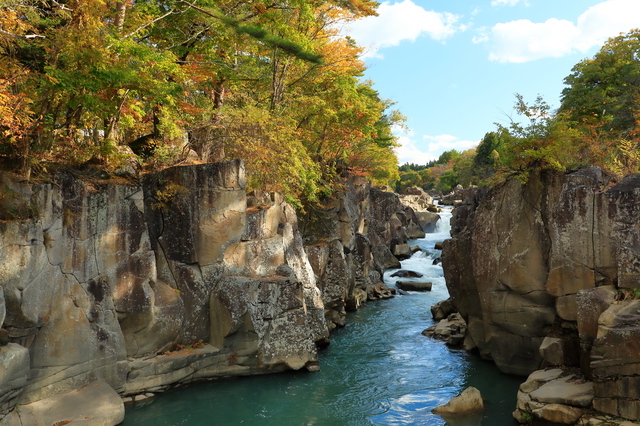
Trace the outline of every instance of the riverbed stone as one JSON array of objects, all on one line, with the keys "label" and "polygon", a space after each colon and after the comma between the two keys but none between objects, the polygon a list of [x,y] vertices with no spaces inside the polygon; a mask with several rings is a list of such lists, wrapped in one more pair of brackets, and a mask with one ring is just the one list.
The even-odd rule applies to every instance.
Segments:
[{"label": "riverbed stone", "polygon": [[624,376],[608,378],[604,380],[598,379],[594,380],[594,392],[595,396],[593,404],[597,410],[613,415],[635,420],[640,419],[640,378],[636,376]]},{"label": "riverbed stone", "polygon": [[417,211],[416,214],[420,225],[422,229],[425,233],[431,233],[435,231],[439,220],[441,220],[440,215],[435,212],[425,211]]},{"label": "riverbed stone", "polygon": [[406,270],[399,270],[390,275],[392,276],[390,277],[409,278],[420,278],[424,275],[422,274],[414,271]]},{"label": "riverbed stone", "polygon": [[598,336],[593,342],[591,357],[591,367],[595,382],[594,391],[595,395],[594,404],[595,408],[605,413],[635,420],[640,418],[640,391],[636,390],[639,383],[637,377],[640,372],[640,361],[637,355],[640,349],[638,341],[640,337],[640,300],[632,300],[610,305],[600,316],[598,324]]},{"label": "riverbed stone", "polygon": [[326,321],[330,331],[345,324],[346,313],[345,306],[349,291],[352,291],[349,284],[354,282],[353,271],[348,262],[343,245],[339,239],[332,239],[328,241],[304,247],[314,272],[324,305]]},{"label": "riverbed stone", "polygon": [[228,310],[228,315],[212,317],[210,340],[218,345],[220,349],[242,347],[242,355],[255,358],[254,363],[267,368],[279,369],[283,365],[296,370],[302,368],[306,363],[317,361],[317,356],[314,341],[310,339],[310,327],[306,320],[305,303],[302,283],[293,281],[288,277],[255,278],[235,276],[223,278],[211,294],[211,307],[219,310],[221,306]]},{"label": "riverbed stone", "polygon": [[533,419],[551,424],[576,424],[586,410],[591,407],[593,399],[593,383],[586,380],[579,369],[553,368],[533,372],[519,387],[516,410],[513,414],[516,419],[522,423],[527,423],[527,419]]},{"label": "riverbed stone", "polygon": [[585,380],[580,376],[572,375],[569,375],[550,381],[544,384],[537,389],[529,393],[530,397],[535,401],[546,404],[560,404],[578,407],[589,407],[594,398],[593,387],[593,383]]},{"label": "riverbed stone", "polygon": [[423,331],[422,334],[426,336],[445,341],[450,346],[456,346],[461,344],[464,340],[466,332],[467,326],[465,321],[459,313],[452,313],[447,318],[440,321],[435,325]]},{"label": "riverbed stone", "polygon": [[556,312],[559,317],[564,320],[571,321],[577,321],[578,314],[578,310],[576,301],[577,295],[575,294],[571,294],[556,298]]},{"label": "riverbed stone", "polygon": [[433,320],[439,321],[447,317],[455,311],[455,308],[450,298],[442,301],[438,302],[430,308]]},{"label": "riverbed stone", "polygon": [[418,291],[422,292],[427,291],[431,291],[432,287],[432,282],[405,281],[404,281],[397,281],[396,286],[401,289],[407,291]]},{"label": "riverbed stone", "polygon": [[545,362],[550,366],[578,366],[579,362],[578,339],[575,333],[562,334],[558,333],[558,337],[554,337],[548,336],[544,338],[540,346],[539,351]]},{"label": "riverbed stone", "polygon": [[2,287],[0,287],[0,327],[2,327],[4,320],[6,316],[6,309],[4,295],[4,291]]},{"label": "riverbed stone", "polygon": [[406,226],[406,232],[407,238],[412,239],[418,239],[423,238],[425,237],[425,233],[420,225],[412,221],[410,221]]},{"label": "riverbed stone", "polygon": [[393,291],[385,285],[381,284],[375,285],[367,286],[367,301],[383,299],[389,298],[393,297]]},{"label": "riverbed stone", "polygon": [[[188,383],[202,377],[213,377],[231,374],[235,371],[228,358],[232,358],[232,351],[223,352],[218,348],[207,345],[200,347],[186,347],[173,351],[169,351],[149,359],[141,358],[129,360],[127,381],[122,394],[126,396],[145,393],[151,390],[158,392],[168,389],[174,383]],[[249,366],[243,369],[248,370]],[[210,375],[205,375],[205,371]]]},{"label": "riverbed stone", "polygon": [[535,417],[554,424],[564,424],[571,425],[576,423],[585,412],[579,408],[561,404],[547,404],[539,408],[532,411],[532,413]]},{"label": "riverbed stone", "polygon": [[411,248],[409,244],[405,243],[401,244],[399,244],[395,245],[392,251],[393,255],[400,260],[404,260],[410,258],[412,255]]},{"label": "riverbed stone", "polygon": [[484,411],[484,402],[480,391],[474,387],[468,387],[459,395],[454,398],[444,405],[436,407],[432,412],[440,416],[459,416],[477,413]]}]

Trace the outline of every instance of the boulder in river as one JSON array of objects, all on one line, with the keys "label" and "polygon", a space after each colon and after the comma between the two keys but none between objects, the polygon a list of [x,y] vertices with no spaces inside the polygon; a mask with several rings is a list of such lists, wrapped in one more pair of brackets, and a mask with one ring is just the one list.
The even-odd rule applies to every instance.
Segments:
[{"label": "boulder in river", "polygon": [[434,326],[428,328],[422,332],[423,335],[445,341],[450,346],[456,346],[462,344],[465,338],[467,329],[467,325],[465,321],[459,313],[453,313]]},{"label": "boulder in river", "polygon": [[421,278],[423,275],[417,272],[408,270],[403,270],[401,269],[392,274],[391,277],[410,278]]},{"label": "boulder in river", "polygon": [[424,232],[434,232],[436,228],[438,222],[441,218],[437,213],[428,211],[419,211],[415,213],[420,225]]},{"label": "boulder in river", "polygon": [[407,291],[431,291],[432,287],[432,282],[426,282],[404,281],[396,281],[396,286],[401,289]]},{"label": "boulder in river", "polygon": [[409,258],[411,257],[413,253],[411,251],[409,244],[403,243],[405,244],[398,244],[393,248],[392,252],[395,257],[400,260],[404,260]]},{"label": "boulder in river", "polygon": [[435,321],[439,321],[445,318],[454,313],[455,309],[453,304],[450,298],[449,299],[443,300],[437,303],[431,307],[432,316]]},{"label": "boulder in river", "polygon": [[440,416],[457,416],[475,414],[480,413],[484,411],[484,403],[480,391],[474,387],[467,387],[460,395],[455,397],[446,404],[438,407],[432,410],[433,413]]}]

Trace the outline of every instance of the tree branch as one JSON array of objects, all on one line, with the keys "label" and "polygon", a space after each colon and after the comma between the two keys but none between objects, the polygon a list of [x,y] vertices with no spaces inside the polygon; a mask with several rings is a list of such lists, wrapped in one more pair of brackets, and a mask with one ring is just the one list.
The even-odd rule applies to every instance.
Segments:
[{"label": "tree branch", "polygon": [[222,19],[222,17],[214,14],[199,7],[191,3],[184,0],[177,0],[181,3],[183,3],[194,9],[211,17],[217,18],[218,19]]},{"label": "tree branch", "polygon": [[24,35],[16,34],[0,29],[0,34],[2,34],[10,36],[15,38],[28,40],[38,38],[46,38],[46,37],[42,35],[34,34]]},{"label": "tree branch", "polygon": [[[122,37],[121,38],[121,39],[125,39],[130,37],[134,35],[145,28],[161,20],[174,13],[173,9],[168,11],[168,12],[156,18],[151,21],[144,24],[140,26],[136,29],[128,34]],[[113,43],[106,47],[109,49],[113,47]]]}]

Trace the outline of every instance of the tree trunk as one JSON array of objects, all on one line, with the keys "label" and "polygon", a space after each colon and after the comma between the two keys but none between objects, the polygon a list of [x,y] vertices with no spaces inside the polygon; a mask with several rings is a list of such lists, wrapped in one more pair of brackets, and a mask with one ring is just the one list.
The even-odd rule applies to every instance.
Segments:
[{"label": "tree trunk", "polygon": [[123,0],[125,1],[120,1],[116,2],[116,15],[115,19],[114,24],[118,29],[118,31],[122,31],[124,26],[126,15],[127,0]]},{"label": "tree trunk", "polygon": [[284,97],[285,81],[285,77],[289,63],[288,58],[283,61],[277,56],[277,50],[274,50],[272,62],[272,89],[271,104],[270,106],[271,110],[275,110],[277,106],[281,103]]}]

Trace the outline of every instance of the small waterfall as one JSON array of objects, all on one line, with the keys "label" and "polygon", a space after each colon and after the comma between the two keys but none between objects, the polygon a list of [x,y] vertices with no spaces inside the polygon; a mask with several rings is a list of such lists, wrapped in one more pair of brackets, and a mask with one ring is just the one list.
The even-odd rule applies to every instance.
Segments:
[{"label": "small waterfall", "polygon": [[450,231],[451,227],[450,222],[452,215],[452,207],[444,207],[440,213],[440,220],[436,224],[434,234],[445,234],[448,239],[450,236]]}]

